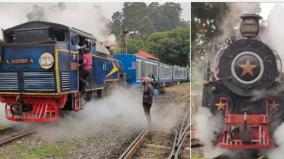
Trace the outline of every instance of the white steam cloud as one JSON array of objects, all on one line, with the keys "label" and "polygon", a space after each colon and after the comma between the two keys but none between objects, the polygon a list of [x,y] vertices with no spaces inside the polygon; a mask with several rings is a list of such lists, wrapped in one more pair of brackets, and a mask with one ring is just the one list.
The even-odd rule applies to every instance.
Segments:
[{"label": "white steam cloud", "polygon": [[221,130],[222,132],[223,122],[223,117],[220,115],[213,116],[213,115],[208,108],[202,107],[196,115],[194,119],[194,121],[196,124],[196,132],[197,130],[196,136],[200,141],[203,145],[204,143],[203,150],[204,156],[207,158],[214,158],[227,152],[226,151],[220,148],[219,148],[214,145],[214,142],[216,142],[217,134],[219,134]]},{"label": "white steam cloud", "polygon": [[[284,44],[283,46],[284,38],[284,32],[281,31],[284,24],[284,22],[279,19],[279,18],[284,16],[283,8],[284,10],[284,8],[282,4],[275,4],[273,10],[272,8],[270,12],[267,21],[267,26],[264,28],[263,33],[261,36],[262,41],[269,45],[280,57],[282,62],[284,58]],[[278,147],[270,151],[268,151],[267,156],[271,159],[281,159],[283,158],[284,146],[284,136],[283,138],[284,130],[284,124],[282,123],[275,131],[273,135],[274,140],[276,143]],[[274,91],[275,93],[279,94],[279,92],[283,92],[283,87],[280,87]],[[283,66],[282,69],[283,71]]]},{"label": "white steam cloud", "polygon": [[[146,118],[144,114],[142,104],[141,93],[138,92],[132,89],[119,88],[114,89],[109,96],[105,97],[105,98],[89,102],[84,107],[84,109],[79,112],[74,112],[70,114],[65,116],[65,118],[61,118],[52,131],[45,132],[45,130],[39,134],[46,138],[47,137],[52,140],[61,140],[63,136],[66,138],[72,138],[84,135],[93,134],[107,127],[111,127],[130,128],[138,130],[146,128]],[[65,133],[68,132],[68,135]]]},{"label": "white steam cloud", "polygon": [[284,32],[282,31],[282,27],[284,23],[283,21],[279,20],[279,18],[284,16],[283,8],[284,10],[284,8],[282,4],[276,4],[269,14],[267,21],[267,26],[264,28],[263,33],[261,36],[261,40],[267,44],[274,50],[278,53],[282,60],[283,62],[284,56],[284,47],[283,43],[284,39]]},{"label": "white steam cloud", "polygon": [[[92,101],[86,104],[83,110],[79,112],[74,112],[61,119],[58,123],[53,123],[57,126],[54,127],[50,127],[49,131],[43,130],[39,135],[44,138],[48,138],[50,140],[56,141],[64,139],[70,139],[79,138],[83,136],[91,136],[95,134],[99,134],[107,129],[107,131],[126,131],[138,131],[147,128],[147,121],[143,111],[142,102],[142,93],[136,90],[117,87],[111,91],[110,95],[101,99]],[[177,125],[176,124],[179,115],[183,109],[173,109],[184,105],[184,102],[180,105],[172,103],[173,104],[159,105],[159,106],[154,103],[151,109],[151,113],[153,128],[162,129],[166,129],[170,130]]]},{"label": "white steam cloud", "polygon": [[284,131],[284,124],[281,124],[276,130],[274,133],[273,137],[275,142],[276,142],[277,148],[273,149],[270,151],[268,151],[267,155],[269,159],[281,159],[283,158],[284,146],[284,135],[283,137]]},{"label": "white steam cloud", "polygon": [[5,126],[11,125],[13,122],[6,119],[5,112],[5,104],[1,103],[0,104],[0,127]]},{"label": "white steam cloud", "polygon": [[25,22],[34,20],[38,20],[51,22],[63,24],[72,27],[91,33],[100,41],[112,43],[116,40],[114,35],[110,33],[107,27],[109,21],[103,13],[100,6],[93,3],[40,3],[36,4],[30,3],[1,3],[0,8],[0,28],[6,29]]}]

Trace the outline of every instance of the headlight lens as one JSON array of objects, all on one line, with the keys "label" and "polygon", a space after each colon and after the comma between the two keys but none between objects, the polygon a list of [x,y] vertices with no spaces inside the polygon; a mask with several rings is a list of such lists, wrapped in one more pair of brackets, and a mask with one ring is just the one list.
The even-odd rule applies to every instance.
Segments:
[{"label": "headlight lens", "polygon": [[50,69],[54,64],[54,57],[52,56],[53,55],[47,52],[46,52],[44,53],[40,56],[39,62],[40,64],[43,69]]}]

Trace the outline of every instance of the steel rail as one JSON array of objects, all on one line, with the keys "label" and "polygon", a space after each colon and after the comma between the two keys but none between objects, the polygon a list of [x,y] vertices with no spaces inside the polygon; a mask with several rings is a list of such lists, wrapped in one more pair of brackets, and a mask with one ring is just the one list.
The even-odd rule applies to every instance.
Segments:
[{"label": "steel rail", "polygon": [[129,146],[123,153],[119,158],[120,159],[131,159],[132,157],[139,149],[149,135],[150,134],[149,131],[145,130],[141,132]]},{"label": "steel rail", "polygon": [[190,125],[190,123],[187,123],[185,127],[186,120],[188,116],[189,106],[188,102],[186,105],[186,111],[184,115],[183,120],[180,127],[179,132],[178,134],[176,129],[175,132],[176,132],[175,135],[175,139],[172,146],[172,150],[169,156],[168,155],[168,159],[178,159],[179,153],[184,142],[187,135],[188,135],[187,130],[189,129]]},{"label": "steel rail", "polygon": [[15,140],[22,138],[26,136],[28,136],[36,132],[38,130],[29,130],[31,131],[26,131],[19,133],[15,135],[10,136],[2,140],[0,140],[0,146],[7,144]]}]

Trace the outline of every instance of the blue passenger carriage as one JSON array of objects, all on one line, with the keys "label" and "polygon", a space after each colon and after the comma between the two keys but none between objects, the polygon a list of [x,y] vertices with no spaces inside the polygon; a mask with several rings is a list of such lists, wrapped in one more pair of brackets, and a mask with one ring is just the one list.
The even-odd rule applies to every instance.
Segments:
[{"label": "blue passenger carriage", "polygon": [[152,76],[152,75],[156,78],[158,78],[158,68],[159,62],[155,60],[153,60],[138,56],[134,54],[118,54],[115,58],[122,62],[122,66],[126,74],[128,84],[135,86],[141,86],[142,81],[145,76]]},{"label": "blue passenger carriage", "polygon": [[122,66],[126,74],[128,84],[133,85],[139,87],[145,76],[154,76],[160,85],[164,85],[176,82],[188,81],[189,79],[189,68],[187,67],[173,66],[159,62],[159,61],[146,58],[138,56],[134,54],[118,54],[120,55],[116,55],[116,57],[122,64]]},{"label": "blue passenger carriage", "polygon": [[[110,56],[108,50],[99,43],[93,35],[77,29],[68,27],[60,24],[46,22],[35,21],[29,22],[7,29],[3,31],[4,43],[0,45],[0,98],[1,102],[6,103],[6,115],[9,120],[42,122],[47,121],[57,121],[59,118],[59,110],[68,110],[79,111],[81,108],[80,97],[84,94],[89,97],[94,93],[100,95],[107,84],[119,80],[119,68],[118,61]],[[88,41],[93,60],[92,70],[87,79],[88,85],[83,92],[79,92],[79,63],[83,55],[82,50],[77,47],[83,45],[84,41]]]}]

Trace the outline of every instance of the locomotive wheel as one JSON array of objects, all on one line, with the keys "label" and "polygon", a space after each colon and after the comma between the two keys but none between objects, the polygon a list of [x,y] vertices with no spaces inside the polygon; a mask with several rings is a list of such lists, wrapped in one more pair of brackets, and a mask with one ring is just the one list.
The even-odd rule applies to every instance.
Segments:
[{"label": "locomotive wheel", "polygon": [[102,90],[97,90],[96,92],[97,98],[102,98]]},{"label": "locomotive wheel", "polygon": [[91,101],[92,97],[92,92],[90,91],[83,93],[83,96],[86,102],[87,100],[87,102]]}]

